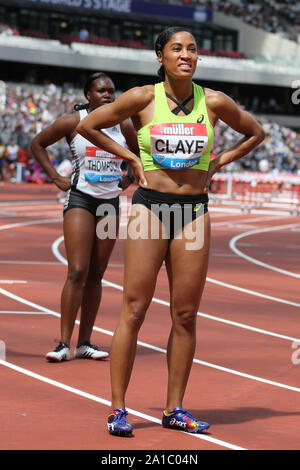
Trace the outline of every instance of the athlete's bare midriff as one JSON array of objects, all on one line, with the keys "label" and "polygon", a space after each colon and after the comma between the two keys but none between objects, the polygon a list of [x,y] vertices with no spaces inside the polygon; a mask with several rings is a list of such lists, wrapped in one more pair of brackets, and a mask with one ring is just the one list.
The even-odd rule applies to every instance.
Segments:
[{"label": "athlete's bare midriff", "polygon": [[200,194],[204,192],[205,185],[207,177],[207,172],[202,170],[194,170],[190,169],[178,170],[159,169],[157,170],[150,170],[145,172],[145,176],[147,181],[147,185],[146,189],[150,189],[173,194],[190,195]]}]

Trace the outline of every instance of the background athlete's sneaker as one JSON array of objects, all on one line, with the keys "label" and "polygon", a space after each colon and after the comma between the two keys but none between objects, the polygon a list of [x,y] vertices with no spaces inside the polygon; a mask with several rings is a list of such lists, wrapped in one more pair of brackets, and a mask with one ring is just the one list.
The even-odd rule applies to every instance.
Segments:
[{"label": "background athlete's sneaker", "polygon": [[109,353],[100,350],[97,346],[93,345],[92,346],[89,342],[85,342],[84,344],[80,346],[75,348],[75,358],[95,359],[95,360],[108,358],[109,354]]},{"label": "background athlete's sneaker", "polygon": [[181,408],[181,407],[177,407],[170,413],[166,413],[165,410],[163,414],[162,423],[163,427],[185,431],[191,433],[195,433],[203,431],[209,428],[210,426],[208,423],[199,421],[191,415],[188,411]]},{"label": "background athlete's sneaker", "polygon": [[126,410],[122,409],[114,409],[114,410],[108,417],[107,425],[109,433],[114,435],[123,436],[127,436],[131,435],[132,431],[132,426],[128,423],[127,419],[127,415],[128,413]]},{"label": "background athlete's sneaker", "polygon": [[59,362],[66,361],[70,360],[70,348],[65,343],[61,342],[60,342],[58,346],[52,351],[46,354],[46,359],[50,362]]}]

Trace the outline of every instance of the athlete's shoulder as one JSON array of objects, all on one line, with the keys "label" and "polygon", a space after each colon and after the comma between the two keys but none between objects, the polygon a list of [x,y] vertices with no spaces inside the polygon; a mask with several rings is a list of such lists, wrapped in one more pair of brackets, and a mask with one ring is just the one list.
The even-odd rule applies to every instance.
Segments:
[{"label": "athlete's shoulder", "polygon": [[56,125],[59,126],[64,126],[69,130],[75,129],[80,120],[80,117],[79,112],[73,112],[69,114],[64,114],[64,115],[57,118],[55,122]]},{"label": "athlete's shoulder", "polygon": [[146,86],[132,88],[121,95],[112,106],[114,107],[119,115],[123,109],[127,109],[128,113],[128,116],[132,116],[136,114],[146,108],[151,102],[154,98],[154,85],[144,85]]},{"label": "athlete's shoulder", "polygon": [[33,141],[41,143],[41,144],[50,145],[48,142],[57,141],[63,137],[70,138],[77,126],[80,120],[79,113],[75,112],[76,113],[66,114],[57,118],[53,123],[46,127],[39,133],[34,137]]},{"label": "athlete's shoulder", "polygon": [[204,88],[204,89],[206,104],[212,111],[217,111],[224,107],[230,105],[234,105],[234,102],[229,96],[222,92],[208,88]]},{"label": "athlete's shoulder", "polygon": [[135,87],[132,88],[123,94],[126,95],[131,98],[137,100],[135,101],[144,102],[151,101],[154,97],[154,85],[143,85],[145,86]]}]

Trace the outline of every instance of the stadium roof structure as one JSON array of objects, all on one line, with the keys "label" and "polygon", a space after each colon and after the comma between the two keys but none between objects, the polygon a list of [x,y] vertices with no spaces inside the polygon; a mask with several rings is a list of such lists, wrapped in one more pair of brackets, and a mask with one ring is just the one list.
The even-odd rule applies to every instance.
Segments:
[{"label": "stadium roof structure", "polygon": [[[102,70],[108,72],[155,76],[159,65],[154,51],[148,50],[139,50],[122,47],[113,47],[75,42],[69,45],[62,44],[57,40],[48,40],[17,36],[0,36],[0,60],[26,63],[75,68],[83,70]],[[235,59],[211,56],[200,56],[194,79],[249,84],[263,84],[273,86],[291,87],[300,78],[300,66],[290,66],[264,62],[252,59]]]}]

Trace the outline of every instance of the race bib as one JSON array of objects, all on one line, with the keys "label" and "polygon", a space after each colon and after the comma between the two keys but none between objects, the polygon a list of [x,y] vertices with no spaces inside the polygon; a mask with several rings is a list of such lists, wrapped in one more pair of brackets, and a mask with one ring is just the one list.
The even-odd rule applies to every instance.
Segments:
[{"label": "race bib", "polygon": [[103,150],[96,147],[88,147],[87,145],[85,154],[84,171],[84,176],[85,180],[91,183],[106,182],[112,182],[121,179],[122,175],[121,165],[122,161],[120,157],[113,155]]},{"label": "race bib", "polygon": [[204,152],[208,144],[208,139],[206,125],[199,123],[170,123],[166,124],[161,124],[150,126],[151,153],[154,163],[169,169],[187,169],[199,164],[201,156]]}]

